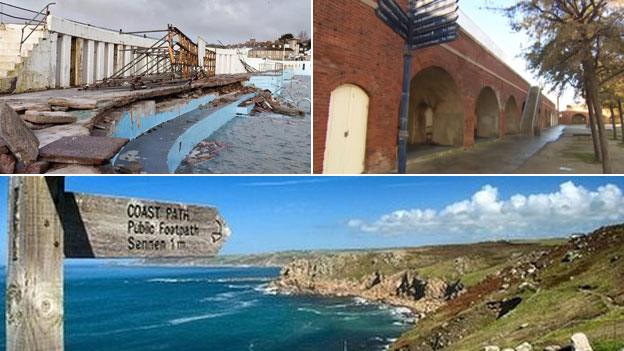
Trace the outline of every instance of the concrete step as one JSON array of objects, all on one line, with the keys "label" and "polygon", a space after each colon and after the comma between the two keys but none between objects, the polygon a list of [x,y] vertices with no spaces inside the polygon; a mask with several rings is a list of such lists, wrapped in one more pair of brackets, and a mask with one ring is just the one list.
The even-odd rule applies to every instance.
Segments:
[{"label": "concrete step", "polygon": [[6,55],[0,54],[0,62],[5,62],[18,63],[22,62],[23,58],[21,56],[17,55]]},{"label": "concrete step", "polygon": [[[6,31],[0,31],[0,36],[4,39],[15,40],[19,41],[22,39],[22,35],[21,31],[8,31],[4,30]],[[33,39],[37,39],[45,36],[45,32],[43,31],[36,31],[32,33],[28,39],[29,40]],[[28,36],[30,32],[26,31],[24,34],[24,37]]]},{"label": "concrete step", "polygon": [[6,78],[8,73],[8,72],[9,71],[5,70],[0,69],[0,78]]},{"label": "concrete step", "polygon": [[19,56],[19,51],[16,49],[14,50],[0,49],[0,55],[7,56]]},{"label": "concrete step", "polygon": [[0,70],[12,70],[15,68],[16,64],[17,63],[9,62],[0,62]]},{"label": "concrete step", "polygon": [[[21,41],[19,37],[17,38],[8,38],[0,37],[1,39],[0,43],[14,45],[18,45]],[[29,44],[36,44],[42,39],[46,37],[39,38],[36,38],[30,37],[24,43],[24,45]]]},{"label": "concrete step", "polygon": [[[7,50],[11,51],[18,52],[20,47],[19,42],[15,43],[10,43],[0,42],[0,51]],[[34,43],[26,43],[22,45],[22,50],[26,50],[28,51],[32,50],[35,45]],[[4,54],[2,53],[0,52],[0,54]]]},{"label": "concrete step", "polygon": [[[2,38],[2,41],[8,41],[19,42],[22,40],[22,36],[21,32],[14,32],[0,31],[0,38]],[[33,33],[28,37],[27,42],[36,41],[47,36],[47,32],[39,31]],[[29,35],[29,32],[24,33],[24,38]]]}]

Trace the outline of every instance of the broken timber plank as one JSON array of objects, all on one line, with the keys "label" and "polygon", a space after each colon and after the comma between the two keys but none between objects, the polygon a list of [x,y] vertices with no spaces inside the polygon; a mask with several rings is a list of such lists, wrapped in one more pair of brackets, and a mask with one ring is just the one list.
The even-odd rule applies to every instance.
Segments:
[{"label": "broken timber plank", "polygon": [[90,136],[77,136],[73,137],[64,137],[45,146],[40,151],[40,158],[45,161],[70,164],[95,165],[101,165],[107,162],[119,152],[119,150],[130,140],[123,138],[102,137]]},{"label": "broken timber plank", "polygon": [[4,140],[10,150],[19,161],[29,164],[37,160],[38,155],[39,141],[33,133],[15,111],[4,102],[0,106],[0,138]]},{"label": "broken timber plank", "polygon": [[25,113],[23,118],[27,121],[32,123],[43,124],[64,124],[73,123],[77,121],[77,117],[70,113],[66,112],[36,111],[31,110],[27,110]]}]

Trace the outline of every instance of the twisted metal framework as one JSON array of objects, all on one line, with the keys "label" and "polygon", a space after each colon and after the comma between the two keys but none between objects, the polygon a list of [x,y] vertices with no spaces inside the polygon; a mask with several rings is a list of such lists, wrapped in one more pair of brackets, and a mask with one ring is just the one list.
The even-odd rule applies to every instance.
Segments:
[{"label": "twisted metal framework", "polygon": [[138,48],[130,50],[124,50],[126,54],[132,55],[133,59],[109,77],[84,87],[84,89],[119,88],[144,89],[153,87],[178,84],[186,82],[190,83],[195,80],[214,76],[216,71],[216,52],[207,49],[203,61],[203,65],[199,65],[199,50],[196,44],[175,26],[169,25],[166,30],[157,30],[138,32],[125,32],[122,34],[156,33],[163,32],[167,33],[148,48]]}]

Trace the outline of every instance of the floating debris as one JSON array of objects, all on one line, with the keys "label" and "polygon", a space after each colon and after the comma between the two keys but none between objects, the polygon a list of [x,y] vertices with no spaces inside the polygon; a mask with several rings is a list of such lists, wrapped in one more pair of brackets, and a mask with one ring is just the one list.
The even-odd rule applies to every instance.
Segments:
[{"label": "floating debris", "polygon": [[272,93],[268,90],[264,90],[256,95],[252,100],[255,105],[252,112],[258,112],[256,113],[267,112],[272,112],[284,115],[291,116],[303,116],[305,115],[304,111],[297,108],[291,104],[287,102],[278,100],[274,98]]},{"label": "floating debris", "polygon": [[187,156],[182,162],[183,165],[188,165],[192,166],[212,159],[218,155],[220,151],[221,151],[227,147],[227,145],[221,142],[209,140],[207,140],[199,143]]}]

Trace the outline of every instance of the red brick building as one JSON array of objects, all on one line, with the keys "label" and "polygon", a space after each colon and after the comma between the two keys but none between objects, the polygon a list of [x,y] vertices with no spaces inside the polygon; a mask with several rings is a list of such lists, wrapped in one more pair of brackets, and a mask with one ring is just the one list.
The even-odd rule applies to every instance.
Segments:
[{"label": "red brick building", "polygon": [[566,125],[589,125],[589,115],[587,111],[566,110],[566,111],[561,112],[561,115],[559,119],[559,124]]},{"label": "red brick building", "polygon": [[[314,0],[314,38],[315,42],[314,93],[314,173],[322,173],[327,160],[332,154],[326,151],[329,124],[336,125],[330,118],[355,109],[362,117],[357,124],[363,124],[363,138],[355,143],[364,143],[354,153],[363,152],[362,167],[359,171],[373,173],[390,171],[396,167],[399,108],[401,96],[403,53],[403,40],[375,16],[376,0]],[[521,131],[522,111],[530,86],[526,80],[502,61],[501,54],[485,35],[463,15],[460,19],[461,30],[459,39],[451,43],[416,51],[412,63],[412,80],[410,102],[410,145],[431,144],[471,147],[477,138],[501,137]],[[539,127],[544,128],[557,123],[556,106],[543,96],[539,110]],[[352,161],[349,153],[334,162]],[[345,97],[352,100],[347,104],[335,102]],[[351,131],[345,131],[343,136],[349,139]]]}]

